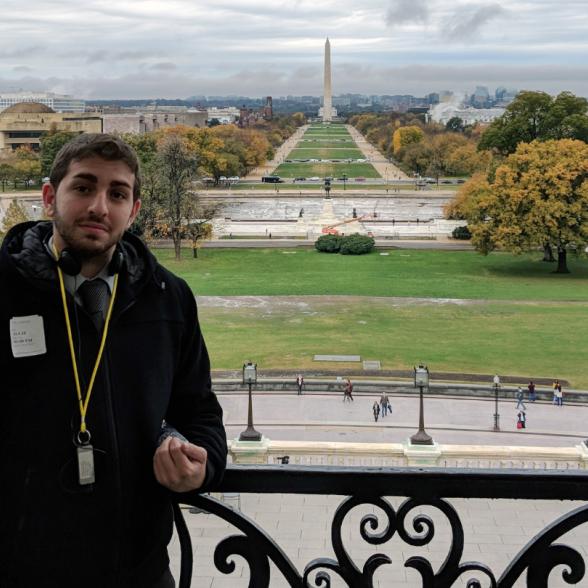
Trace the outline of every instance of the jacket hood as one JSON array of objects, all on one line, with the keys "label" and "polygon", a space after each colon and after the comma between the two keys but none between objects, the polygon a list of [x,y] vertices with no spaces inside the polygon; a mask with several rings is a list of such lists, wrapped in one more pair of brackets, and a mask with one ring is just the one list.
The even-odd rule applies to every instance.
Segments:
[{"label": "jacket hood", "polygon": [[[0,267],[11,266],[15,269],[37,288],[44,289],[49,289],[55,286],[56,264],[44,245],[54,230],[52,223],[47,221],[34,221],[15,225],[5,236],[0,253]],[[130,284],[135,287],[146,281],[152,276],[156,263],[155,259],[141,240],[130,232],[125,232],[120,243],[125,259],[125,270],[129,278]]]}]

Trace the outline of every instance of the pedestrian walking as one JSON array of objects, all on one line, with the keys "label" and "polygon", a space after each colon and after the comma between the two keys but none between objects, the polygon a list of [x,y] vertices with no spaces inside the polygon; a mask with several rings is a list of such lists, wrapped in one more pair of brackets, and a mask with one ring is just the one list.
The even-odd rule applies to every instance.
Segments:
[{"label": "pedestrian walking", "polygon": [[353,389],[353,385],[349,378],[348,380],[347,378],[346,385],[346,389],[347,395],[349,400],[352,401],[354,400],[352,395]]},{"label": "pedestrian walking", "polygon": [[526,428],[526,415],[525,411],[522,411],[518,413],[517,418],[517,427],[518,429],[522,429]]},{"label": "pedestrian walking", "polygon": [[377,423],[380,412],[380,406],[378,402],[376,401],[375,401],[372,408],[375,422]]},{"label": "pedestrian walking", "polygon": [[386,416],[387,414],[389,402],[388,397],[385,393],[383,393],[380,398],[380,402],[381,412],[382,418]]},{"label": "pedestrian walking", "polygon": [[536,396],[535,385],[533,381],[531,380],[528,385],[528,389],[529,401],[534,402],[536,401]]},{"label": "pedestrian walking", "polygon": [[522,409],[523,411],[527,409],[523,401],[524,399],[523,391],[520,385],[517,389],[516,397],[517,401],[516,410]]},{"label": "pedestrian walking", "polygon": [[300,395],[302,394],[302,390],[304,383],[304,379],[302,375],[300,374],[299,374],[296,379],[296,382],[298,391],[298,395]]},{"label": "pedestrian walking", "polygon": [[345,384],[343,401],[352,401],[354,400],[352,395],[353,389],[353,385],[350,380],[351,379],[347,379]]},{"label": "pedestrian walking", "polygon": [[561,406],[559,407],[563,406],[563,393],[562,389],[561,384],[558,383],[558,385],[555,391],[556,403],[556,405]]},{"label": "pedestrian walking", "polygon": [[561,385],[557,379],[553,382],[552,388],[553,386],[553,398],[552,403],[555,405],[559,405],[560,403],[561,389]]}]

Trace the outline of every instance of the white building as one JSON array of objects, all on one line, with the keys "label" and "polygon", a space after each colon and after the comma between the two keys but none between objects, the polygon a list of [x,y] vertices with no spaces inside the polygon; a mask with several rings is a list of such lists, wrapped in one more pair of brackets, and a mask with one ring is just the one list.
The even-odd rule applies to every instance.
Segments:
[{"label": "white building", "polygon": [[16,93],[0,93],[0,111],[16,104],[25,102],[30,103],[38,103],[46,105],[55,112],[66,112],[81,113],[85,112],[85,101],[71,97],[73,96],[50,93],[22,92]]},{"label": "white building", "polygon": [[240,112],[239,108],[235,107],[226,107],[224,108],[212,107],[207,109],[208,115],[208,122],[214,119],[218,120],[222,124],[228,124],[233,123],[238,120],[240,116]]},{"label": "white building", "polygon": [[[445,125],[451,118],[456,117],[460,118],[465,125],[472,125],[479,122],[489,123],[504,114],[506,108],[456,108],[446,104],[444,105],[438,105],[430,112],[431,117],[434,121]],[[440,108],[440,106],[446,106],[446,108]]]}]

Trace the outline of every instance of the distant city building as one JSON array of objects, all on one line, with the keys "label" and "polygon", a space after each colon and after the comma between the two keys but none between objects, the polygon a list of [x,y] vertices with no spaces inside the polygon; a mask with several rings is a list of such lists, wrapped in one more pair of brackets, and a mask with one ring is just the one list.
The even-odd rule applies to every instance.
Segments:
[{"label": "distant city building", "polygon": [[207,111],[191,110],[185,109],[179,110],[151,111],[147,109],[135,112],[107,113],[100,115],[103,121],[103,133],[130,133],[141,134],[162,128],[178,126],[180,125],[192,127],[205,127],[208,116]]},{"label": "distant city building", "polygon": [[66,112],[83,113],[85,110],[85,102],[68,95],[62,95],[51,93],[18,92],[20,93],[0,93],[0,111],[19,103],[35,103],[42,104],[49,107],[55,112]]},{"label": "distant city building", "polygon": [[222,108],[216,107],[212,107],[207,109],[208,121],[216,120],[222,124],[226,124],[235,123],[239,119],[240,115],[240,109],[236,107],[230,107]]},{"label": "distant city building", "polygon": [[458,117],[467,125],[472,125],[478,123],[489,123],[503,115],[506,109],[497,107],[484,109],[480,108],[461,108],[451,107],[444,110],[434,109],[431,114],[431,118],[437,123],[446,124],[451,118]]},{"label": "distant city building", "polygon": [[22,102],[13,105],[0,112],[0,153],[14,151],[21,147],[28,147],[36,151],[40,149],[40,139],[43,134],[49,131],[65,131],[77,133],[103,133],[103,124],[100,115],[88,113],[56,113],[49,107],[41,103],[32,103]]},{"label": "distant city building", "polygon": [[519,91],[515,89],[508,89],[504,87],[498,87],[495,92],[495,105],[506,106],[512,102],[516,97]]},{"label": "distant city building", "polygon": [[489,92],[487,87],[481,86],[477,86],[475,91],[470,100],[470,104],[476,108],[487,108],[491,105],[491,101]]}]

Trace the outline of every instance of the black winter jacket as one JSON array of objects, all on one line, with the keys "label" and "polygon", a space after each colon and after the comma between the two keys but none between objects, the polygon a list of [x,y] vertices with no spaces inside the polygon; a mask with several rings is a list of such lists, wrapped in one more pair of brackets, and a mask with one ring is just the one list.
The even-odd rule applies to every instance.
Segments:
[{"label": "black winter jacket", "polygon": [[[42,241],[51,230],[50,222],[20,224],[7,234],[0,253],[0,587],[5,588],[140,588],[154,582],[168,566],[167,545],[172,533],[171,493],[156,483],[152,463],[163,418],[192,442],[208,450],[208,463],[204,491],[217,484],[225,468],[227,448],[221,409],[211,389],[209,360],[198,324],[194,297],[186,283],[160,266],[138,238],[124,234],[125,265],[121,274],[106,347],[87,413],[87,422],[95,452],[96,483],[90,488],[78,485],[74,441],[80,418],[54,261],[46,252]],[[42,315],[47,349],[45,354],[14,359],[8,323],[12,317]],[[99,335],[88,315],[67,295],[82,379],[87,385],[99,345]]]}]

